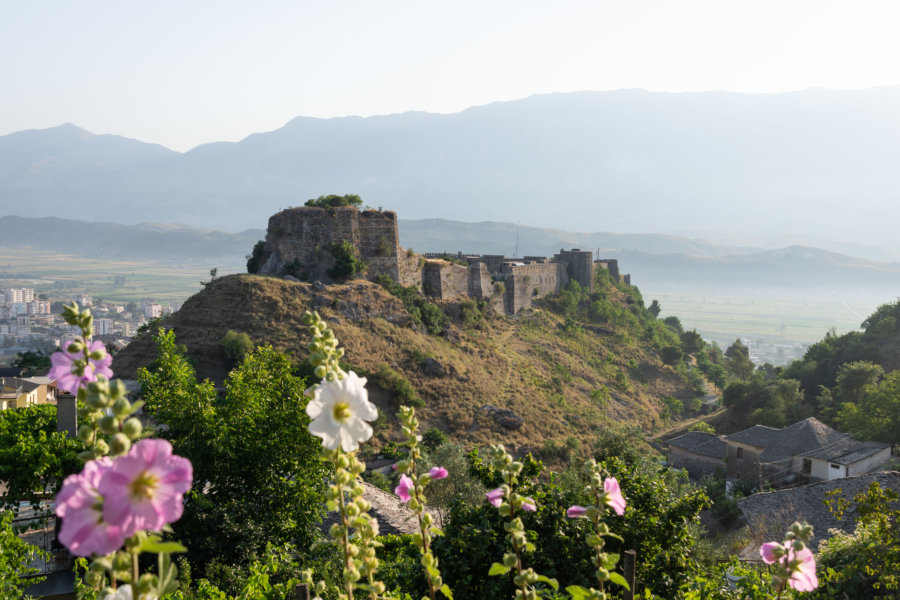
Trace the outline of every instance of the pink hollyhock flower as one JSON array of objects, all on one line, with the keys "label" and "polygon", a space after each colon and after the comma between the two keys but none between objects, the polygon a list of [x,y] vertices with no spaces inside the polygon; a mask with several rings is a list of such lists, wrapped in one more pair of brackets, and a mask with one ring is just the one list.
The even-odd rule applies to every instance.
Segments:
[{"label": "pink hollyhock flower", "polygon": [[793,555],[789,564],[790,573],[791,573],[788,583],[791,588],[800,591],[813,591],[818,585],[818,581],[816,573],[816,568],[814,556],[809,548],[805,548],[797,553],[792,550],[788,553]]},{"label": "pink hollyhock flower", "polygon": [[606,505],[611,506],[618,516],[624,515],[626,506],[626,502],[622,494],[617,481],[615,478],[609,478],[604,480],[604,492]]},{"label": "pink hollyhock flower", "polygon": [[567,509],[566,514],[568,518],[578,518],[585,517],[587,512],[587,508],[578,505],[574,505]]},{"label": "pink hollyhock flower", "polygon": [[399,485],[395,487],[395,494],[404,502],[408,502],[411,498],[410,491],[414,489],[414,484],[411,478],[404,474],[402,474],[400,480]]},{"label": "pink hollyhock flower", "polygon": [[398,467],[397,463],[395,463],[391,465],[391,469],[392,471],[396,471],[398,468]]},{"label": "pink hollyhock flower", "polygon": [[528,512],[532,512],[536,511],[536,505],[534,500],[530,497],[526,497],[523,502],[521,506],[522,510]]},{"label": "pink hollyhock flower", "polygon": [[63,345],[63,350],[51,355],[51,369],[48,374],[49,378],[57,381],[58,388],[64,391],[75,394],[82,387],[95,380],[101,375],[109,379],[114,375],[110,368],[112,361],[112,356],[106,353],[103,343],[99,340],[91,342],[88,348],[88,352],[103,351],[104,357],[100,359],[90,359],[80,375],[73,371],[75,361],[83,359],[83,352],[68,352],[68,347],[73,341],[66,341]]},{"label": "pink hollyhock flower", "polygon": [[444,479],[448,476],[448,472],[445,467],[439,466],[441,467],[433,467],[429,472],[431,479],[436,480]]},{"label": "pink hollyhock flower", "polygon": [[141,530],[159,531],[164,525],[179,520],[183,511],[183,494],[190,489],[192,482],[192,465],[188,459],[173,455],[171,445],[168,441],[156,439],[144,439],[133,445],[127,455],[117,458],[101,480],[98,489],[104,500],[103,517],[106,522],[120,526],[126,538]]},{"label": "pink hollyhock flower", "polygon": [[504,495],[504,492],[502,488],[498,488],[485,494],[487,499],[490,503],[490,504],[496,508],[499,508],[502,503]]},{"label": "pink hollyhock flower", "polygon": [[[785,566],[789,573],[788,586],[798,591],[813,591],[818,585],[814,555],[808,547],[796,552],[792,547],[792,540],[788,540],[783,545],[776,542],[766,542],[760,548],[760,554],[764,562],[771,564],[778,562]],[[776,551],[782,551],[781,557],[776,557]]]},{"label": "pink hollyhock flower", "polygon": [[76,556],[86,557],[92,554],[106,555],[121,547],[125,537],[119,528],[104,521],[102,514],[103,501],[97,490],[100,481],[113,462],[108,458],[104,457],[87,463],[81,473],[68,476],[64,481],[62,488],[56,499],[56,515],[63,520],[59,535],[59,541]]}]

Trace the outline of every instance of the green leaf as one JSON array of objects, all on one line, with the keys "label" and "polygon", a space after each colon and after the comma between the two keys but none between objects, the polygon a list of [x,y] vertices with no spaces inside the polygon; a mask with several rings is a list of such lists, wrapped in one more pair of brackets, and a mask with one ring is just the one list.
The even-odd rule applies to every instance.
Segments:
[{"label": "green leaf", "polygon": [[508,567],[499,563],[493,563],[489,571],[488,575],[491,576],[501,575],[505,574],[510,571],[510,567]]},{"label": "green leaf", "polygon": [[566,590],[574,600],[578,600],[582,598],[589,598],[590,594],[589,590],[577,585],[571,585],[566,588]]},{"label": "green leaf", "polygon": [[160,553],[158,563],[159,570],[158,575],[158,592],[160,596],[177,591],[179,584],[177,577],[178,569],[172,562],[168,553]]},{"label": "green leaf", "polygon": [[141,552],[158,553],[177,553],[186,552],[187,548],[176,542],[163,542],[152,540],[149,538],[141,544]]},{"label": "green leaf", "polygon": [[447,584],[443,584],[440,589],[440,592],[449,600],[453,600],[453,595],[451,590]]},{"label": "green leaf", "polygon": [[558,591],[559,587],[557,580],[543,575],[538,575],[538,581],[546,583],[552,587],[556,591]]},{"label": "green leaf", "polygon": [[627,590],[631,590],[627,582],[624,577],[620,574],[615,572],[609,572],[609,580],[614,583],[623,587]]}]

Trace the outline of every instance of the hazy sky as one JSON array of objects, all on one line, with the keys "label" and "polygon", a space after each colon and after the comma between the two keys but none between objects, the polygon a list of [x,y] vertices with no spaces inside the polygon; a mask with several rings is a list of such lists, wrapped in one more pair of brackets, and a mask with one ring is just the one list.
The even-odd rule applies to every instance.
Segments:
[{"label": "hazy sky", "polygon": [[183,151],[205,142],[240,139],[253,132],[277,129],[295,116],[373,115],[408,111],[455,112],[470,106],[549,92],[630,88],[677,92],[719,89],[742,92],[779,92],[817,86],[842,90],[900,83],[899,1],[710,0],[602,1],[529,0],[428,2],[424,0],[230,1],[0,0],[0,134],[73,122],[95,133],[115,133]]}]

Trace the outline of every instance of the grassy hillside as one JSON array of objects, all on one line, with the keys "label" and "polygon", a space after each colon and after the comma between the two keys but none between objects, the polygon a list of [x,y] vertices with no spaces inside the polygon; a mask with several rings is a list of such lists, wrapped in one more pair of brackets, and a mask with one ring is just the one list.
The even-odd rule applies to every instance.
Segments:
[{"label": "grassy hillside", "polygon": [[[300,319],[305,310],[317,309],[330,322],[346,351],[348,365],[370,376],[370,392],[380,408],[393,415],[405,379],[425,405],[419,410],[425,428],[436,426],[461,442],[479,444],[501,441],[520,447],[542,449],[550,456],[555,450],[589,444],[613,424],[626,424],[649,432],[680,418],[671,407],[695,396],[683,373],[661,363],[657,347],[670,336],[667,327],[647,313],[636,289],[605,282],[594,296],[565,293],[546,300],[543,307],[509,317],[478,309],[472,302],[442,302],[439,307],[450,318],[441,335],[430,335],[412,321],[402,302],[376,283],[358,280],[317,290],[313,285],[251,275],[233,275],[214,280],[165,322],[186,347],[200,375],[221,381],[229,368],[220,342],[228,330],[248,333],[256,344],[270,344],[294,357],[299,366],[306,358],[307,333]],[[114,368],[118,376],[129,377],[155,357],[154,342],[147,336],[138,339],[116,357]],[[497,423],[486,404],[512,411],[525,420],[519,429],[511,429]],[[390,418],[376,428],[382,441],[396,438],[395,425]]]}]

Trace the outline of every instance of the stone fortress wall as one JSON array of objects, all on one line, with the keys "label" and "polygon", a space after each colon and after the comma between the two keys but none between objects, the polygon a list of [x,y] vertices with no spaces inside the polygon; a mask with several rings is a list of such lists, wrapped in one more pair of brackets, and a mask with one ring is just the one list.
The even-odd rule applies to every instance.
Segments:
[{"label": "stone fortress wall", "polygon": [[573,279],[590,292],[593,288],[593,271],[595,264],[607,268],[615,280],[620,280],[617,261],[611,258],[595,262],[591,251],[561,249],[553,258],[530,256],[519,259],[498,255],[432,254],[419,255],[405,252],[400,248],[396,213],[391,211],[359,210],[354,207],[319,208],[315,207],[298,207],[284,210],[270,217],[259,274],[284,274],[286,266],[294,266],[306,280],[331,281],[328,272],[336,262],[329,249],[346,240],[357,250],[360,259],[368,263],[367,277],[372,279],[384,273],[405,286],[417,286],[425,295],[446,300],[462,297],[488,301],[508,314],[513,314],[532,305],[533,300],[562,289]]}]

